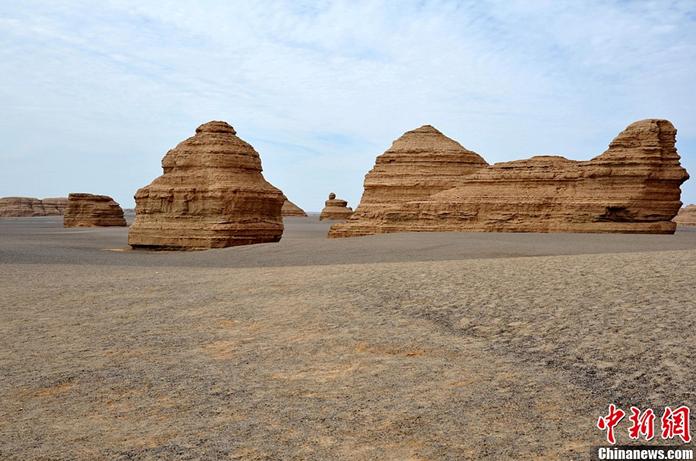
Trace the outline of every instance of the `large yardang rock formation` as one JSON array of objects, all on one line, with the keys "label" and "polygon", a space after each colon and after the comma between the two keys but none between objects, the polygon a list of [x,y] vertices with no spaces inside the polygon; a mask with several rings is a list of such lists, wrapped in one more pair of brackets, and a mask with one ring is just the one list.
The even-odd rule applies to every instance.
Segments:
[{"label": "large yardang rock formation", "polygon": [[67,198],[48,198],[41,200],[36,198],[26,197],[5,197],[0,199],[0,217],[25,217],[48,216],[55,216],[62,215],[67,204]]},{"label": "large yardang rock formation", "polygon": [[64,227],[98,227],[127,226],[122,207],[109,196],[84,193],[71,193],[68,197],[68,205],[65,211],[64,218]]},{"label": "large yardang rock formation", "polygon": [[604,153],[589,161],[574,161],[554,156],[538,156],[530,159],[496,164],[462,177],[457,186],[424,199],[394,206],[354,234],[338,226],[331,229],[330,237],[339,237],[377,233],[413,231],[464,231],[673,233],[676,226],[672,219],[680,208],[680,186],[689,176],[681,164],[675,145],[676,130],[669,121],[651,119],[633,123],[617,136]]},{"label": "large yardang rock formation", "polygon": [[696,226],[696,205],[689,205],[680,209],[677,216],[672,220],[679,225],[690,226]]},{"label": "large yardang rock formation", "polygon": [[353,209],[347,206],[347,201],[341,199],[337,199],[335,193],[330,193],[327,201],[325,201],[325,205],[320,214],[320,220],[344,220],[349,218],[353,213]]},{"label": "large yardang rock formation", "polygon": [[283,205],[281,211],[283,217],[307,217],[307,215],[304,210],[303,210],[296,205],[285,197]]},{"label": "large yardang rock formation", "polygon": [[174,249],[203,249],[279,241],[283,232],[281,209],[284,201],[283,194],[264,179],[259,155],[250,144],[237,137],[234,128],[221,120],[199,125],[194,136],[187,139],[168,152],[162,160],[163,174],[149,185],[138,190],[136,194],[136,216],[128,237],[129,244],[135,248]]},{"label": "large yardang rock formation", "polygon": [[454,187],[460,181],[461,177],[487,166],[487,162],[475,152],[468,150],[430,125],[425,125],[419,128],[405,133],[393,142],[392,146],[383,154],[377,157],[375,165],[365,176],[364,191],[358,207],[347,222],[332,226],[331,236],[349,236],[373,234],[379,231],[373,227],[388,209],[415,200],[422,200],[438,192]]}]

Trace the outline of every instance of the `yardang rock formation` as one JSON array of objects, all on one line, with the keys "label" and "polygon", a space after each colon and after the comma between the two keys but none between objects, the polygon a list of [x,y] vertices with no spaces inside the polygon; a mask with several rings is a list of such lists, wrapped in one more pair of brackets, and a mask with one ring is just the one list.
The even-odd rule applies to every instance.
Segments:
[{"label": "yardang rock formation", "polygon": [[462,177],[488,165],[484,159],[476,153],[468,150],[430,125],[425,125],[419,128],[407,132],[393,142],[391,147],[383,154],[377,157],[375,165],[365,176],[364,191],[358,207],[347,222],[332,226],[330,236],[335,237],[366,235],[381,232],[375,226],[387,210],[410,201],[423,200],[436,193],[453,187],[460,182]]},{"label": "yardang rock formation", "polygon": [[675,222],[680,225],[691,226],[696,226],[696,205],[689,205],[680,209],[677,215],[673,220]]},{"label": "yardang rock formation", "polygon": [[283,217],[289,216],[300,217],[307,217],[307,215],[304,210],[303,210],[296,205],[285,197],[283,205],[281,211]]},{"label": "yardang rock formation", "polygon": [[680,208],[680,186],[689,176],[681,164],[675,145],[676,130],[668,120],[649,119],[632,123],[612,141],[607,151],[589,161],[575,161],[556,156],[537,156],[530,159],[500,163],[479,169],[458,179],[455,186],[422,199],[399,202],[371,216],[356,216],[344,224],[332,226],[329,237],[342,237],[392,232],[433,231],[564,232],[664,233],[673,233],[676,226],[672,219]]},{"label": "yardang rock formation", "polygon": [[347,206],[347,201],[340,199],[336,199],[336,196],[334,192],[330,193],[327,201],[325,201],[325,205],[320,214],[320,220],[344,220],[350,217],[353,213],[353,209]]},{"label": "yardang rock formation", "polygon": [[234,128],[223,121],[212,121],[198,127],[194,136],[187,139],[168,152],[162,160],[163,174],[149,185],[138,190],[136,194],[136,216],[127,240],[131,246],[160,249],[203,249],[279,241],[283,232],[281,210],[284,200],[283,194],[264,179],[259,155],[250,144],[237,137]]},{"label": "yardang rock formation", "polygon": [[67,198],[49,198],[41,199],[26,197],[5,197],[0,199],[0,217],[26,217],[49,216],[59,216],[63,214],[67,204]]},{"label": "yardang rock formation", "polygon": [[109,196],[84,193],[70,193],[68,199],[68,205],[65,212],[64,219],[64,227],[98,227],[127,226],[122,207]]}]

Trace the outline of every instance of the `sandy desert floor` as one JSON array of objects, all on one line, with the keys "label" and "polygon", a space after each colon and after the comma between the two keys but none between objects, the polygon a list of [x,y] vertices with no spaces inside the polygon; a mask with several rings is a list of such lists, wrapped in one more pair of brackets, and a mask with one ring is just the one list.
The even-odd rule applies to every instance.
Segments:
[{"label": "sandy desert floor", "polygon": [[[696,405],[696,375],[693,352],[696,342],[696,231],[681,230],[673,236],[545,234],[400,234],[341,240],[324,239],[328,225],[313,218],[286,220],[286,234],[280,243],[202,252],[166,253],[126,251],[126,229],[62,229],[60,218],[0,219],[0,460],[141,459],[337,460],[588,459],[590,446],[604,443],[604,435],[593,426],[611,402],[660,409],[667,405]],[[623,422],[618,441],[627,442]]]}]

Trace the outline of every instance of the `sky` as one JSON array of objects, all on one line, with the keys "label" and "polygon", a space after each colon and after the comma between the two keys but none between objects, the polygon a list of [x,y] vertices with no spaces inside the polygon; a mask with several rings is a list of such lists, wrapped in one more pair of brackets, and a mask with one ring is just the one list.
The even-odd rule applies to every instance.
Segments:
[{"label": "sky", "polygon": [[161,159],[167,151],[194,133],[196,126],[211,120],[225,120],[260,153],[266,178],[306,211],[319,211],[332,190],[355,208],[362,193],[363,178],[380,155],[404,132],[429,123],[492,163],[551,153],[585,161],[603,152],[614,136],[636,119],[667,118],[675,124],[682,163],[695,177],[683,185],[682,202],[696,204],[696,1],[547,1],[543,0],[407,1],[160,1],[136,0],[0,2],[0,196],[66,196],[70,191],[111,195],[126,208],[134,207],[133,193],[161,174]]}]

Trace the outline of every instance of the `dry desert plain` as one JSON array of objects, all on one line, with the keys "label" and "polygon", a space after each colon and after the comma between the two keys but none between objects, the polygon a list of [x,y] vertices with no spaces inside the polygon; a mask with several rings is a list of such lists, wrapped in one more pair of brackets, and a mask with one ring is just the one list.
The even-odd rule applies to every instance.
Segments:
[{"label": "dry desert plain", "polygon": [[[396,234],[334,240],[325,239],[329,224],[310,218],[288,218],[282,242],[199,252],[138,252],[126,249],[127,228],[63,229],[60,217],[0,219],[0,460],[138,460],[161,459],[334,460],[587,459],[591,445],[603,444],[603,434],[594,427],[597,417],[607,412],[608,403],[656,408],[684,404],[696,409],[696,375],[693,352],[696,342],[696,232],[681,228],[675,235],[532,234],[453,233]],[[618,441],[627,442],[623,422]]]}]

